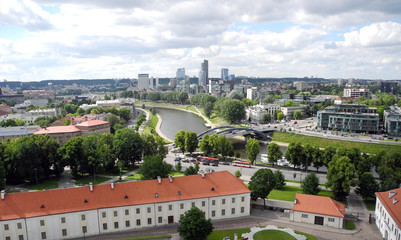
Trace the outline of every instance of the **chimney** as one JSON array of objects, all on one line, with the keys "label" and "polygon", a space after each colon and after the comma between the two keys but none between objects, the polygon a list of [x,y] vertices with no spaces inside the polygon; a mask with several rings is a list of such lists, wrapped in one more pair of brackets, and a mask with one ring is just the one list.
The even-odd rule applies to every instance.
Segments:
[{"label": "chimney", "polygon": [[157,176],[157,180],[160,185],[161,183],[161,177],[159,176]]},{"label": "chimney", "polygon": [[294,202],[294,204],[297,204],[297,199],[295,199]]},{"label": "chimney", "polygon": [[1,200],[4,200],[5,196],[5,190],[1,190]]},{"label": "chimney", "polygon": [[173,182],[173,176],[169,175],[169,178],[170,182]]},{"label": "chimney", "polygon": [[113,191],[114,187],[114,182],[112,182],[111,184],[111,188]]},{"label": "chimney", "polygon": [[205,176],[205,173],[203,171],[201,174],[202,178],[206,177]]},{"label": "chimney", "polygon": [[91,192],[93,192],[93,183],[91,182],[89,182],[89,187]]}]

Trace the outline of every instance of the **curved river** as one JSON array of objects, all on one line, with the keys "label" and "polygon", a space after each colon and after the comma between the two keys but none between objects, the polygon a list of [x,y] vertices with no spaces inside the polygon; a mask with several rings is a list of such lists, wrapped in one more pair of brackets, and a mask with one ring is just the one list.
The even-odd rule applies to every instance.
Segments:
[{"label": "curved river", "polygon": [[165,135],[170,139],[173,140],[175,139],[175,135],[179,130],[192,131],[198,134],[208,130],[204,123],[203,119],[195,114],[188,112],[173,109],[163,108],[156,108],[158,113],[162,117],[162,122],[160,130]]}]

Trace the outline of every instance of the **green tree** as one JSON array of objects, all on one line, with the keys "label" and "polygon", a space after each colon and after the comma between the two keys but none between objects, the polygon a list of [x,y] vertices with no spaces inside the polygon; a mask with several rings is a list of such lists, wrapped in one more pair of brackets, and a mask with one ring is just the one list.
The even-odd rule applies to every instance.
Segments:
[{"label": "green tree", "polygon": [[271,143],[267,146],[268,154],[268,159],[271,164],[272,162],[272,164],[274,168],[274,164],[277,163],[278,160],[281,159],[283,154],[282,153],[280,150],[279,146],[275,143]]},{"label": "green tree", "polygon": [[328,165],[336,153],[336,149],[330,146],[328,147],[323,151],[322,158],[323,162],[326,167],[328,167]]},{"label": "green tree", "polygon": [[126,121],[129,121],[131,118],[131,113],[130,109],[126,108],[122,108],[118,110],[118,114],[116,114]]},{"label": "green tree", "polygon": [[262,119],[263,123],[269,123],[271,121],[271,117],[270,113],[267,113],[263,115]]},{"label": "green tree", "polygon": [[44,178],[48,179],[52,176],[58,177],[64,170],[65,165],[62,160],[60,155],[58,153],[59,143],[53,138],[48,135],[30,135],[31,140],[35,142],[38,146],[37,151],[43,170]]},{"label": "green tree", "polygon": [[317,146],[315,146],[313,151],[314,153],[312,161],[313,165],[316,169],[316,172],[318,172],[318,169],[324,165],[323,158],[323,150],[322,150]]},{"label": "green tree", "polygon": [[296,110],[295,112],[294,110],[293,117],[294,119],[298,120],[303,118],[303,115],[301,111],[300,110]]},{"label": "green tree", "polygon": [[115,154],[118,159],[123,162],[124,166],[134,165],[135,162],[141,161],[144,148],[144,144],[143,140],[139,134],[139,133],[135,132],[131,129],[125,128],[127,129],[121,129],[116,132],[114,136],[114,142],[113,140],[114,150]]},{"label": "green tree", "polygon": [[356,193],[365,199],[370,198],[374,198],[375,196],[375,192],[378,192],[379,190],[379,185],[378,183],[370,172],[364,172],[359,178],[357,184]]},{"label": "green tree", "polygon": [[205,156],[210,156],[213,151],[213,146],[211,142],[210,137],[208,134],[205,134],[199,143],[200,150],[204,153]]},{"label": "green tree", "polygon": [[182,165],[180,161],[179,160],[175,167],[175,170],[179,172],[182,170]]},{"label": "green tree", "polygon": [[213,225],[210,219],[205,219],[205,213],[196,207],[192,207],[191,209],[185,212],[183,217],[180,218],[179,223],[179,227],[178,225],[177,230],[180,236],[184,239],[191,240],[205,240],[210,234],[213,230]]},{"label": "green tree", "polygon": [[205,105],[204,110],[205,115],[206,115],[209,119],[211,115],[213,110],[213,104],[211,102],[207,102]]},{"label": "green tree", "polygon": [[277,120],[280,121],[284,119],[285,115],[280,111],[281,112],[277,111],[276,110],[277,114]]},{"label": "green tree", "polygon": [[306,171],[313,161],[315,154],[315,148],[308,144],[303,148],[303,150],[301,156],[302,156],[301,160],[301,164],[302,164],[305,170]]},{"label": "green tree", "polygon": [[317,176],[314,172],[312,172],[306,176],[304,180],[301,184],[302,193],[307,194],[316,195],[318,194],[320,190],[319,185],[319,180]]},{"label": "green tree", "polygon": [[186,151],[190,152],[192,154],[196,149],[198,145],[197,133],[191,131],[187,131],[185,134],[185,147]]},{"label": "green tree", "polygon": [[237,170],[235,173],[235,177],[240,178],[242,175],[240,171],[241,170]]},{"label": "green tree", "polygon": [[252,138],[248,140],[246,146],[246,151],[248,155],[248,159],[250,160],[253,165],[259,152],[259,142],[255,139]]},{"label": "green tree", "polygon": [[115,132],[114,129],[115,124],[120,123],[120,121],[118,117],[114,114],[113,113],[109,113],[105,115],[103,119],[105,120],[103,121],[106,121],[110,123],[111,131],[111,133],[114,133]]},{"label": "green tree", "polygon": [[337,155],[335,155],[332,160],[329,164],[328,172],[326,177],[327,179],[326,187],[330,188],[336,199],[342,200],[346,198],[349,194],[351,185],[355,178],[356,173],[355,168],[351,161],[348,157],[344,156],[341,157]]},{"label": "green tree", "polygon": [[195,175],[198,174],[199,170],[199,165],[197,162],[193,167],[192,165],[187,168],[184,172],[185,176],[191,175]]},{"label": "green tree", "polygon": [[218,147],[219,151],[218,151],[221,155],[222,157],[225,162],[226,156],[232,156],[234,153],[234,149],[229,139],[227,139],[225,135],[220,135],[218,139]]},{"label": "green tree", "polygon": [[145,156],[144,159],[143,163],[140,168],[140,172],[142,173],[143,177],[144,180],[155,179],[159,176],[162,178],[167,178],[169,173],[172,169],[172,166],[164,161],[162,157],[159,155],[154,155],[152,156]]},{"label": "green tree", "polygon": [[65,126],[71,125],[71,120],[68,118],[66,118],[64,119],[62,124]]},{"label": "green tree", "polygon": [[274,173],[276,183],[275,188],[276,189],[282,189],[286,184],[284,175],[280,170],[276,170]]},{"label": "green tree", "polygon": [[66,165],[70,166],[72,178],[76,178],[84,174],[85,173],[89,172],[89,166],[85,158],[84,151],[82,147],[83,137],[75,137],[70,139],[67,143],[60,148],[59,149],[59,155],[63,157],[62,158]]},{"label": "green tree", "polygon": [[300,166],[301,164],[301,160],[302,156],[303,148],[301,144],[297,142],[298,143],[291,142],[288,147],[286,152],[285,156],[289,161],[290,163],[294,165],[294,170],[296,166]]},{"label": "green tree", "polygon": [[97,109],[95,108],[91,110],[90,113],[91,114],[100,114],[100,111]]},{"label": "green tree", "polygon": [[186,146],[185,145],[186,134],[185,130],[180,130],[176,133],[174,143],[176,148],[180,149],[180,150],[183,154],[185,151]]},{"label": "green tree", "polygon": [[264,209],[265,207],[265,200],[269,194],[276,186],[276,179],[274,173],[269,169],[265,168],[257,170],[251,178],[251,180],[249,183],[249,188],[251,191],[251,199],[256,200],[261,197],[264,201]]},{"label": "green tree", "polygon": [[143,154],[144,156],[153,155],[159,155],[163,157],[161,158],[165,158],[168,152],[168,148],[165,146],[164,141],[160,136],[158,136],[148,133],[143,133],[141,136],[144,142],[144,147]]}]

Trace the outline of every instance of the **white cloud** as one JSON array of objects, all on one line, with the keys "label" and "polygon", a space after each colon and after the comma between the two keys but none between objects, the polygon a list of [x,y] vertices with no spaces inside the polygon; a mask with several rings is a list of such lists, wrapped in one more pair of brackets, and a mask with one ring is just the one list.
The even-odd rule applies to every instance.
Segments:
[{"label": "white cloud", "polygon": [[358,31],[354,31],[344,34],[345,41],[344,42],[344,46],[351,47],[363,46],[364,47],[370,47],[393,46],[401,46],[401,24],[394,22],[383,22],[381,23],[377,23],[366,26],[362,28]]}]

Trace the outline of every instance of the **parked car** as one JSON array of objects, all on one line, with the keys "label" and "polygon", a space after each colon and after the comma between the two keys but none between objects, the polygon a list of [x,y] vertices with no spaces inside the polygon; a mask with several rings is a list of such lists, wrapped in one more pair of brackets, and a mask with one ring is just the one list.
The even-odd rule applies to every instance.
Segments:
[{"label": "parked car", "polygon": [[173,160],[176,161],[181,161],[181,157],[177,157]]},{"label": "parked car", "polygon": [[222,162],[223,165],[230,165],[230,163],[225,161],[226,162]]},{"label": "parked car", "polygon": [[185,159],[181,161],[184,163],[189,163],[189,159]]}]

